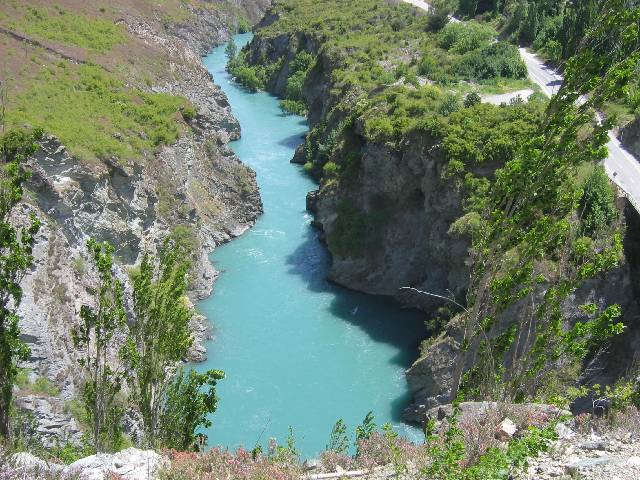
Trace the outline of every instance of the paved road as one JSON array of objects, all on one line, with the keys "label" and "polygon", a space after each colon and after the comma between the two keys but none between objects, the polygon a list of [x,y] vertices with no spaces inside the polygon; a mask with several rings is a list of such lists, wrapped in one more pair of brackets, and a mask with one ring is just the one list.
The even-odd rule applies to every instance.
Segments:
[{"label": "paved road", "polygon": [[[637,159],[626,150],[612,132],[609,132],[609,141],[607,145],[609,152],[609,156],[604,162],[605,169],[608,175],[625,194],[636,209],[640,213],[640,164]],[[523,48],[519,48],[520,53],[526,65],[530,79],[540,87],[543,93],[549,97],[556,93],[562,84],[563,77],[546,65],[532,53]],[[428,3],[422,0],[402,0],[428,12],[432,8]]]},{"label": "paved road", "polygon": [[426,2],[422,0],[402,0],[405,2],[415,6],[416,7],[425,11],[430,11],[432,7]]},{"label": "paved road", "polygon": [[495,105],[508,104],[515,98],[518,97],[525,101],[529,99],[529,97],[535,92],[531,89],[525,89],[503,94],[485,95],[481,96],[482,102],[485,103],[490,103]]},{"label": "paved road", "polygon": [[[609,132],[609,141],[607,145],[609,153],[603,164],[608,175],[619,187],[638,211],[640,211],[640,164],[636,158],[626,150],[612,132]],[[562,84],[563,77],[547,66],[533,54],[522,47],[520,53],[527,66],[530,79],[537,84],[548,97],[556,93]]]}]

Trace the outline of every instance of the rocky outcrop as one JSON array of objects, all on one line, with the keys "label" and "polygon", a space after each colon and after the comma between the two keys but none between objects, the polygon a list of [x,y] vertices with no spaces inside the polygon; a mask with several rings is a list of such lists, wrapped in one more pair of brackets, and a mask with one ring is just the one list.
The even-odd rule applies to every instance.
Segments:
[{"label": "rocky outcrop", "polygon": [[[620,267],[609,272],[604,276],[586,281],[583,286],[567,299],[564,305],[564,315],[567,322],[587,321],[587,316],[578,306],[588,303],[594,303],[601,309],[616,303],[622,308],[623,316],[622,320],[626,327],[624,334],[614,337],[608,346],[586,361],[581,378],[576,379],[577,383],[589,385],[608,385],[633,371],[640,358],[640,306],[638,302],[640,251],[640,215],[626,200],[621,198],[619,204],[624,216],[626,225],[624,260]],[[405,420],[414,423],[423,423],[426,412],[440,404],[450,402],[455,361],[461,353],[460,347],[462,338],[461,316],[456,316],[438,336],[425,342],[421,355],[407,371],[407,380],[415,402],[404,411]],[[523,305],[517,305],[500,315],[496,326],[488,336],[492,337],[502,334],[522,313]],[[591,397],[578,399],[572,406],[574,412],[591,411],[593,406]],[[470,368],[475,362],[477,349],[472,346],[465,351],[465,367]]]},{"label": "rocky outcrop", "polygon": [[621,129],[619,133],[619,138],[623,146],[636,158],[640,158],[640,117],[630,122]]},{"label": "rocky outcrop", "polygon": [[12,456],[11,461],[18,474],[25,478],[36,480],[54,477],[63,479],[80,478],[84,480],[107,480],[113,478],[128,480],[152,480],[156,478],[159,470],[169,464],[169,460],[158,453],[150,450],[140,450],[133,447],[114,454],[98,454],[83,458],[67,466],[49,463],[29,453],[17,453]]},{"label": "rocky outcrop", "polygon": [[[326,162],[331,161],[350,171],[350,175],[342,175],[339,181],[328,182],[307,197],[307,206],[315,215],[314,225],[322,230],[332,256],[329,279],[348,288],[368,293],[397,296],[401,287],[409,286],[444,295],[463,296],[468,280],[468,269],[465,264],[469,241],[452,237],[448,232],[452,222],[462,214],[460,194],[452,183],[442,178],[444,162],[433,140],[425,136],[416,135],[398,147],[366,141],[360,124],[338,132],[348,112],[333,108],[340,102],[347,104],[358,102],[354,92],[336,92],[330,90],[332,70],[344,59],[331,58],[313,35],[299,33],[292,35],[265,36],[256,35],[249,46],[249,64],[279,63],[280,67],[267,82],[267,90],[277,95],[283,95],[289,73],[289,65],[301,49],[318,56],[303,85],[303,95],[309,108],[308,120],[311,128],[321,126],[320,137],[312,140],[314,144],[327,143],[330,136],[337,134],[338,143],[330,155],[306,157],[304,145],[298,149],[292,161],[300,164],[310,160],[319,171]],[[398,296],[404,304],[431,310],[435,304],[430,299],[410,294]],[[268,13],[257,28],[270,25],[277,19],[277,14]],[[357,158],[347,165],[347,157]]]}]

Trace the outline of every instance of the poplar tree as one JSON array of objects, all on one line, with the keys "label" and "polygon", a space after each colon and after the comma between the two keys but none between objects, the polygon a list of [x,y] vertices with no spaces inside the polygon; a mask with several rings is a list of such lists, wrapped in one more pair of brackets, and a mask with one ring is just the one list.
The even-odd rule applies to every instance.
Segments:
[{"label": "poplar tree", "polygon": [[191,265],[188,249],[184,243],[174,238],[167,239],[160,249],[157,264],[155,260],[148,252],[144,254],[139,271],[133,275],[133,300],[135,317],[131,323],[125,356],[132,373],[130,380],[133,401],[141,414],[143,420],[144,442],[151,447],[156,447],[160,420],[165,403],[168,388],[174,375],[176,365],[185,358],[192,341],[189,324],[193,312],[187,302],[188,274]]},{"label": "poplar tree", "polygon": [[82,350],[78,362],[85,372],[85,381],[82,387],[81,399],[90,422],[92,438],[96,451],[100,452],[117,447],[121,438],[121,419],[123,410],[116,400],[126,377],[126,372],[123,368],[118,354],[116,333],[123,331],[126,326],[126,313],[124,308],[122,283],[113,275],[113,256],[114,248],[107,242],[99,243],[92,239],[87,242],[88,250],[93,259],[99,275],[99,286],[93,291],[95,298],[95,306],[82,305],[80,312],[81,323],[72,330],[72,337],[75,347]]},{"label": "poplar tree", "polygon": [[20,283],[24,275],[33,262],[32,250],[40,223],[35,217],[31,217],[28,225],[17,229],[10,221],[15,206],[21,200],[23,193],[23,185],[29,174],[23,167],[23,162],[37,150],[37,141],[42,135],[41,130],[35,130],[31,133],[21,130],[12,130],[0,136],[0,315],[0,437],[7,438],[10,434],[10,421],[9,412],[12,404],[13,386],[18,370],[18,364],[27,358],[30,352],[28,346],[20,340],[19,318],[15,312],[20,303],[22,295]]}]

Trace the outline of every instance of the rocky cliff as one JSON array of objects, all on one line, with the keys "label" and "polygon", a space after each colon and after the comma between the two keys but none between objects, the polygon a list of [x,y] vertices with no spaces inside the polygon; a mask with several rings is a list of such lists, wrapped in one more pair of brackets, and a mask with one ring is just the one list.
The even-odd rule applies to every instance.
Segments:
[{"label": "rocky cliff", "polygon": [[[335,70],[346,59],[331,55],[332,50],[324,45],[322,35],[302,32],[284,33],[269,27],[280,20],[277,10],[267,13],[248,49],[246,57],[250,65],[278,65],[266,82],[267,89],[276,95],[285,95],[292,64],[298,52],[307,50],[316,59],[306,76],[302,90],[311,129],[305,145],[300,147],[293,160],[306,166],[320,181],[319,190],[308,193],[307,206],[315,215],[315,225],[321,229],[332,256],[330,279],[346,287],[369,293],[395,296],[406,304],[420,307],[433,316],[436,307],[452,304],[409,292],[399,293],[399,288],[407,286],[464,302],[469,279],[469,240],[456,235],[455,221],[461,217],[463,196],[446,174],[446,164],[439,140],[422,131],[405,136],[401,142],[376,141],[367,136],[358,104],[362,97],[357,85],[336,87]],[[581,382],[607,384],[628,373],[638,359],[640,336],[637,298],[639,257],[637,230],[638,214],[623,198],[618,201],[626,226],[625,259],[619,268],[602,277],[587,282],[565,305],[565,313],[570,322],[584,320],[585,316],[577,306],[590,301],[602,307],[617,302],[624,312],[625,333],[584,366]],[[452,374],[455,359],[460,355],[461,330],[459,317],[455,317],[437,336],[424,343],[420,357],[406,373],[415,402],[405,412],[406,421],[422,423],[425,409],[450,401]],[[504,313],[492,334],[498,336],[523,311],[520,305]],[[478,177],[491,176],[498,165],[475,166],[473,172]],[[472,349],[465,353],[467,368],[474,364],[476,351]],[[365,94],[371,100],[376,91]]]},{"label": "rocky cliff", "polygon": [[[127,269],[138,261],[144,249],[153,251],[170,232],[182,235],[193,245],[194,254],[190,297],[193,302],[209,295],[217,273],[208,260],[209,253],[217,246],[242,233],[251,226],[262,209],[254,172],[240,162],[228,145],[229,141],[240,137],[240,128],[224,95],[201,63],[201,56],[213,46],[228,38],[241,16],[256,21],[267,1],[236,2],[235,10],[192,9],[190,22],[163,22],[128,9],[118,21],[135,39],[137,48],[149,48],[168,65],[169,71],[136,86],[150,92],[160,92],[187,97],[198,114],[188,120],[189,128],[174,142],[141,159],[114,158],[101,161],[87,161],[74,155],[52,135],[45,135],[40,149],[28,162],[32,173],[23,203],[15,210],[15,223],[25,222],[33,214],[42,221],[34,252],[34,266],[22,282],[24,295],[19,310],[22,336],[31,349],[31,355],[25,366],[29,372],[29,383],[44,377],[52,386],[54,391],[36,392],[28,385],[18,392],[17,405],[36,414],[39,431],[48,443],[64,429],[69,436],[79,433],[64,402],[73,397],[77,383],[77,365],[70,335],[71,328],[78,322],[80,306],[93,302],[89,290],[97,282],[84,244],[89,237],[111,242],[116,248],[118,276],[130,289]],[[190,360],[201,361],[207,357],[202,342],[209,335],[210,327],[204,317],[196,316],[192,323],[195,341],[190,354]]]}]

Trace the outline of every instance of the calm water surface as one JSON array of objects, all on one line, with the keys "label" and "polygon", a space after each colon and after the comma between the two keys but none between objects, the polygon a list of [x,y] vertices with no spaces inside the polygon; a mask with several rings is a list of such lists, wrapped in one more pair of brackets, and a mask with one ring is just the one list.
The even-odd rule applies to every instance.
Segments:
[{"label": "calm water surface", "polygon": [[[409,399],[404,372],[416,355],[417,345],[424,332],[422,315],[413,311],[401,310],[389,300],[356,293],[329,284],[325,279],[330,259],[310,225],[311,217],[305,210],[305,194],[317,187],[300,167],[289,163],[308,126],[302,117],[282,115],[277,99],[266,93],[251,94],[235,84],[224,70],[226,60],[223,45],[203,60],[216,81],[226,93],[242,128],[242,139],[231,144],[238,157],[256,171],[265,211],[253,229],[241,237],[215,251],[210,260],[223,273],[215,283],[213,295],[198,306],[214,325],[214,339],[207,344],[209,360],[196,369],[220,368],[228,377],[219,384],[219,407],[209,431],[209,445],[253,448],[256,443],[265,444],[270,436],[284,443],[289,425],[293,427],[298,448],[305,457],[312,457],[325,447],[332,426],[338,418],[343,418],[352,431],[372,409],[379,425],[389,421],[402,434],[418,438],[418,430],[401,424],[400,414]],[[250,33],[235,37],[239,47],[250,40]]]}]

